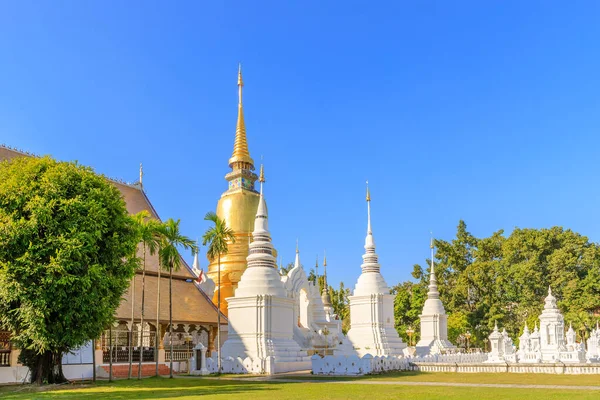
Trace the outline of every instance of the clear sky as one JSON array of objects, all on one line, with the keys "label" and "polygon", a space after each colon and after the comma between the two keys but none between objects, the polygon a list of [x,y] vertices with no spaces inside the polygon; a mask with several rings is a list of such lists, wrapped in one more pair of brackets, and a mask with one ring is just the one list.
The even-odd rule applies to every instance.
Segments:
[{"label": "clear sky", "polygon": [[600,112],[600,3],[593,1],[393,1],[387,2],[257,1],[12,1],[0,2],[0,142],[63,160],[78,160],[113,178],[136,181],[139,162],[144,162],[146,190],[162,218],[181,218],[184,233],[198,238],[208,226],[202,219],[226,188],[227,163],[233,147],[237,108],[236,65],[243,62],[245,115],[251,155],[258,164],[263,154],[267,179],[265,189],[274,243],[287,262],[293,261],[295,241],[299,237],[302,261],[308,267],[326,248],[331,282],[353,286],[360,272],[366,226],[365,181],[371,182],[373,227],[383,274],[390,285],[409,278],[412,266],[428,257],[429,231],[441,239],[452,239],[459,219],[464,219],[473,233],[484,237],[501,228],[565,226],[588,236],[596,243],[600,240],[599,138]]}]

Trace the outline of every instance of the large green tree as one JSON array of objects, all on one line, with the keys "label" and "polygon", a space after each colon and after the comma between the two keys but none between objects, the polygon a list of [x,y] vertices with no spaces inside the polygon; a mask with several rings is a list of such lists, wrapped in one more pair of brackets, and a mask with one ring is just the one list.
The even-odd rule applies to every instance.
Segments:
[{"label": "large green tree", "polygon": [[138,261],[133,255],[137,243],[134,225],[119,191],[103,177],[96,174],[89,168],[73,162],[57,162],[48,157],[40,158],[23,157],[0,163],[0,324],[12,332],[14,342],[22,349],[21,361],[30,368],[32,381],[53,383],[65,381],[61,365],[61,355],[101,335],[102,331],[113,322],[113,316],[128,286]]},{"label": "large green tree", "polygon": [[[436,250],[436,275],[441,298],[449,316],[449,336],[456,336],[468,330],[472,333],[471,342],[481,348],[496,322],[506,329],[513,338],[518,338],[526,321],[532,327],[541,312],[549,285],[559,300],[559,305],[567,321],[571,321],[581,337],[595,322],[592,315],[600,309],[600,246],[591,242],[586,237],[560,226],[547,229],[514,229],[508,237],[500,230],[485,238],[477,238],[469,232],[464,221],[460,221],[455,238],[451,241],[435,240]],[[411,325],[418,329],[420,312],[426,296],[429,273],[429,260],[423,266],[415,265],[413,276],[418,282],[410,281],[396,285],[395,313],[397,330],[403,335],[406,326]]]}]

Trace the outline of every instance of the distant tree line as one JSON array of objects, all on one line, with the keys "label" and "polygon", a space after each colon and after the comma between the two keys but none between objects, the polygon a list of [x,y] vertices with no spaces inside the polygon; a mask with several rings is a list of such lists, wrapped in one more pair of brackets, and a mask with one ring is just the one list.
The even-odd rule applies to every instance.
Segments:
[{"label": "distant tree line", "polygon": [[[526,321],[531,330],[537,322],[550,286],[567,324],[572,323],[581,340],[592,329],[599,317],[600,303],[600,246],[580,234],[561,227],[554,227],[547,229],[515,229],[508,237],[500,230],[485,238],[477,238],[467,231],[467,226],[464,221],[459,221],[455,238],[449,242],[435,239],[435,271],[441,298],[448,314],[448,327],[449,339],[455,343],[460,335],[468,331],[472,332],[471,342],[480,348],[485,345],[484,340],[490,333],[496,323],[507,330],[516,342]],[[392,289],[395,294],[395,325],[399,333],[406,339],[406,330],[410,327],[414,328],[418,337],[420,323],[419,318],[428,291],[430,259],[423,266],[416,264],[411,275],[416,281],[401,282]]]}]

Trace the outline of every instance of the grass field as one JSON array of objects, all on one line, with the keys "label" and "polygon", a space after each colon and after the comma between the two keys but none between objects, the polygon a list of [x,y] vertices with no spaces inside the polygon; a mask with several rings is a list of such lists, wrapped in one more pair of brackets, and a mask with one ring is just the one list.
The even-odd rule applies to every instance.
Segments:
[{"label": "grass field", "polygon": [[[290,376],[289,379],[306,380],[360,380],[418,382],[472,383],[503,384],[540,385],[592,386],[600,386],[600,375],[570,375],[536,374],[496,373],[427,373],[403,371],[401,372],[393,372],[377,375],[369,375],[358,377],[335,377],[313,376],[309,377],[301,376]],[[600,400],[600,392],[598,398]]]},{"label": "grass field", "polygon": [[[599,378],[591,376],[569,376],[489,374],[452,374],[438,373],[424,374],[391,374],[354,380],[356,383],[340,381],[326,383],[265,381],[189,378],[184,377],[175,379],[159,378],[151,378],[140,381],[134,380],[122,380],[111,383],[101,381],[96,385],[74,385],[38,388],[27,386],[0,387],[0,398],[4,400],[45,399],[80,399],[84,400],[99,399],[194,399],[200,397],[204,399],[245,399],[250,400],[273,399],[390,399],[406,397],[424,399],[545,399],[600,399],[600,391],[580,390],[471,387],[459,387],[405,386],[394,384],[387,384],[388,381],[403,382],[494,383],[584,385],[600,385]],[[560,382],[547,379],[551,378],[570,378]],[[374,384],[365,384],[371,380]]]}]

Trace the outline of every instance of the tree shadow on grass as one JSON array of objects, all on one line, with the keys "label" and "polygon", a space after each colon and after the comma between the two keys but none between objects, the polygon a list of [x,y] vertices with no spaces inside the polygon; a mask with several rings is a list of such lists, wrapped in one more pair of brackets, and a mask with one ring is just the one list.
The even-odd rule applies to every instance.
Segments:
[{"label": "tree shadow on grass", "polygon": [[[99,399],[112,399],[116,400],[131,399],[164,399],[184,397],[201,397],[206,396],[225,397],[235,395],[243,395],[252,396],[255,392],[278,391],[278,386],[287,384],[283,382],[250,382],[228,381],[194,379],[178,379],[174,380],[160,378],[156,379],[147,379],[140,381],[118,381],[113,383],[103,382],[96,386],[81,388],[69,388],[61,387],[56,389],[41,392],[25,391],[2,394],[2,400],[38,399],[42,400],[55,399],[80,399],[84,400]],[[270,396],[277,396],[273,392]]]}]

